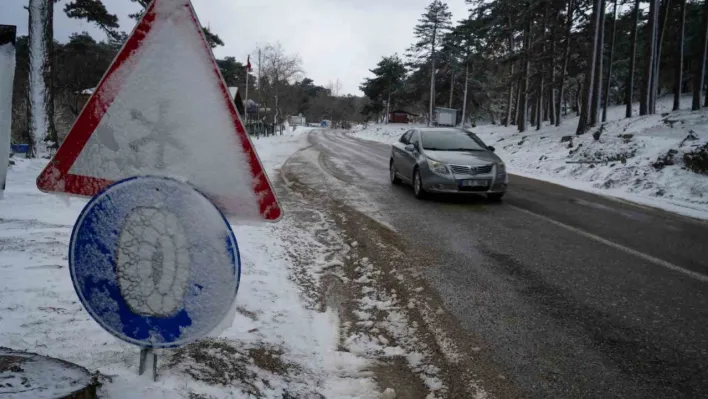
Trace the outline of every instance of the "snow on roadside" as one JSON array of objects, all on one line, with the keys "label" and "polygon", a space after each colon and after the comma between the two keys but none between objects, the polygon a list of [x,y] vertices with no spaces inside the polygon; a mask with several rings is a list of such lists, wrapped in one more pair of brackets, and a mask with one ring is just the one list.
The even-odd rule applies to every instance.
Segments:
[{"label": "snow on roadside", "polygon": [[[576,136],[577,117],[566,118],[560,127],[546,125],[539,132],[531,125],[525,133],[519,133],[514,126],[506,127],[488,124],[470,128],[487,144],[495,147],[497,154],[507,163],[509,171],[514,174],[547,181],[580,190],[611,196],[697,218],[708,219],[708,176],[687,170],[683,159],[684,155],[708,144],[708,110],[693,112],[685,110],[670,113],[672,99],[665,98],[657,103],[658,114],[624,119],[624,105],[608,109],[608,121],[598,141],[593,138],[594,129],[582,136]],[[358,138],[387,143],[395,142],[411,125],[392,124],[371,126],[350,135]],[[687,96],[682,103],[689,104],[690,100]],[[509,186],[513,191],[513,178]]]},{"label": "snow on roadside", "polygon": [[[328,397],[372,397],[375,387],[369,379],[357,378],[365,363],[355,356],[336,351],[339,340],[339,322],[335,313],[314,311],[303,304],[299,287],[291,280],[292,262],[279,233],[290,228],[288,218],[276,224],[233,226],[240,247],[242,260],[242,279],[237,299],[238,309],[234,323],[217,338],[207,339],[178,350],[167,351],[161,356],[158,382],[152,382],[148,375],[137,376],[138,349],[115,339],[90,318],[75,294],[67,268],[67,249],[72,227],[86,200],[43,194],[36,189],[35,179],[47,161],[18,159],[9,171],[7,196],[0,203],[0,273],[3,277],[0,287],[0,346],[31,351],[71,361],[101,374],[101,397],[118,398],[148,397],[153,398],[193,397],[208,398],[238,398],[250,395],[258,397],[305,397],[322,394]],[[259,155],[273,182],[275,171],[290,154],[307,145],[305,130],[297,129],[292,133],[254,140]]]}]

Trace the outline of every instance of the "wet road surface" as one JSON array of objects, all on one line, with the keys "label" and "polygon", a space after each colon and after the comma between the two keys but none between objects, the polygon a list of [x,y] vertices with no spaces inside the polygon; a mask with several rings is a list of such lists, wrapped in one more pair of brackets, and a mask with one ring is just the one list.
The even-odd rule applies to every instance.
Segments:
[{"label": "wet road surface", "polygon": [[319,166],[348,187],[355,200],[391,226],[407,244],[412,262],[424,262],[425,278],[463,329],[484,344],[483,350],[502,367],[509,379],[525,397],[546,398],[590,397],[595,398],[689,398],[708,397],[708,223],[531,179],[510,175],[510,189],[502,203],[491,203],[483,198],[436,198],[426,201],[415,200],[409,187],[390,185],[388,174],[390,146],[353,139],[340,132],[326,130],[310,133],[311,150],[319,152]]}]

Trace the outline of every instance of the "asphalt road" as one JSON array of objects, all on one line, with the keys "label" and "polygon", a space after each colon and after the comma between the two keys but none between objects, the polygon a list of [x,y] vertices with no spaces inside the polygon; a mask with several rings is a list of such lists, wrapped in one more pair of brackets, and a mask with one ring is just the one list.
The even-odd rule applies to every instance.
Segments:
[{"label": "asphalt road", "polygon": [[447,309],[467,332],[485,342],[485,349],[526,397],[543,398],[691,398],[708,397],[708,223],[531,179],[511,175],[509,192],[502,203],[491,203],[482,198],[463,199],[442,197],[426,201],[415,200],[411,188],[391,186],[388,180],[389,146],[356,140],[336,131],[312,132],[310,140],[336,172],[337,178],[350,186],[350,192],[365,193],[372,212],[389,222],[409,245],[411,256],[426,253],[425,278],[444,300]]}]

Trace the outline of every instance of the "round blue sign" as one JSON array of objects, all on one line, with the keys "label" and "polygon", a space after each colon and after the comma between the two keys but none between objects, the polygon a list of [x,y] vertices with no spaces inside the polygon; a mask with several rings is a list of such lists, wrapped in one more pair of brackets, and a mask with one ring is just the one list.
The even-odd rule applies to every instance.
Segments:
[{"label": "round blue sign", "polygon": [[240,261],[237,242],[228,222],[216,206],[189,184],[162,177],[133,177],[113,184],[92,198],[82,211],[72,232],[69,251],[69,266],[74,287],[82,303],[94,319],[111,334],[127,342],[147,348],[162,348],[180,346],[204,337],[216,328],[229,312],[235,300],[240,278]]}]

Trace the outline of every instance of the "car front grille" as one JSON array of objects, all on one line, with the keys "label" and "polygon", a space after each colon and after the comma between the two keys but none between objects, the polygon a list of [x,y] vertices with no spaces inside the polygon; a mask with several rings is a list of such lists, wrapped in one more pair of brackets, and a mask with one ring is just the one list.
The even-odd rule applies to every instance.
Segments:
[{"label": "car front grille", "polygon": [[494,164],[489,164],[491,165],[474,166],[450,165],[450,168],[454,174],[461,175],[474,175],[487,174],[491,173]]}]

